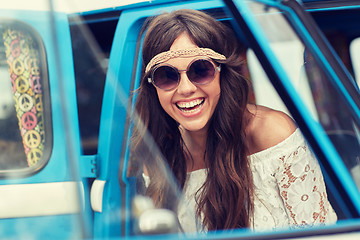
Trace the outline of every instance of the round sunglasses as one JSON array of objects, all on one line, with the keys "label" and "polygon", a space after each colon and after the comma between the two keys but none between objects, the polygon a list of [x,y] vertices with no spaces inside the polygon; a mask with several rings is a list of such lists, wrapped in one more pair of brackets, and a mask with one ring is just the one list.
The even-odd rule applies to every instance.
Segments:
[{"label": "round sunglasses", "polygon": [[216,71],[220,72],[221,68],[220,66],[215,66],[213,62],[209,59],[194,59],[188,66],[186,70],[180,70],[173,66],[169,64],[164,64],[157,66],[152,70],[151,77],[148,78],[148,82],[153,84],[156,87],[163,90],[168,91],[175,89],[179,84],[181,77],[179,73],[185,71],[189,80],[196,85],[204,85],[210,83],[214,78]]}]

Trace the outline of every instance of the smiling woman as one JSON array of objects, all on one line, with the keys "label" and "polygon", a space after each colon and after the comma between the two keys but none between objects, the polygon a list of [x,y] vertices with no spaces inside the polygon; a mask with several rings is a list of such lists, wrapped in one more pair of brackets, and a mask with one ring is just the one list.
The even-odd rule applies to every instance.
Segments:
[{"label": "smiling woman", "polygon": [[[177,85],[174,85],[172,89],[166,90],[157,86],[157,94],[162,108],[176,121],[185,129],[192,132],[202,132],[206,134],[208,125],[207,124],[212,116],[220,96],[220,73],[216,69],[215,64],[211,60],[207,60],[200,52],[194,57],[184,55],[167,60],[166,64],[173,66],[177,69],[189,69],[178,75]],[[170,48],[170,51],[175,51],[186,49],[199,49],[187,34],[183,33],[175,40]],[[164,65],[159,63],[153,71],[152,77],[156,83],[157,77],[156,72]],[[168,82],[170,78],[167,73],[161,82]]]},{"label": "smiling woman", "polygon": [[[293,120],[286,114],[269,108],[249,103],[249,83],[241,76],[242,60],[238,45],[231,30],[205,13],[193,10],[180,10],[169,13],[165,13],[149,20],[145,25],[146,33],[143,45],[144,74],[137,95],[136,109],[139,116],[159,147],[185,197],[185,204],[180,202],[174,206],[169,187],[161,181],[162,176],[153,159],[147,157],[142,151],[146,144],[143,138],[143,132],[135,127],[132,140],[132,159],[145,157],[142,177],[145,187],[145,193],[152,198],[157,206],[171,209],[177,212],[182,231],[189,232],[239,228],[268,229],[281,227],[333,223],[338,219],[328,200],[324,180],[318,163]],[[193,208],[193,215],[184,209],[186,204]]]}]

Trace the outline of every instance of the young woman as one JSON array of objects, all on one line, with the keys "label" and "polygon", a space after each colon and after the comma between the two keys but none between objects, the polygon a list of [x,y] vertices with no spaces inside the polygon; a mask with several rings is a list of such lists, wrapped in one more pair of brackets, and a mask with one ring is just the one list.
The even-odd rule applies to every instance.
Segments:
[{"label": "young woman", "polygon": [[[143,44],[144,74],[137,93],[136,111],[147,129],[154,139],[184,194],[186,201],[197,213],[192,216],[186,215],[181,206],[176,209],[183,231],[194,231],[243,228],[266,229],[297,225],[309,225],[335,222],[337,217],[328,201],[323,177],[318,163],[299,130],[290,117],[284,113],[248,103],[249,85],[241,75],[242,60],[237,42],[231,30],[205,13],[193,10],[179,10],[169,13],[164,13],[150,20],[146,27],[146,33]],[[153,199],[157,206],[170,208],[173,200],[168,186],[162,181],[160,171],[151,159],[142,151],[144,143],[141,131],[135,131],[133,137],[133,152],[144,159],[144,177],[147,194]]]}]

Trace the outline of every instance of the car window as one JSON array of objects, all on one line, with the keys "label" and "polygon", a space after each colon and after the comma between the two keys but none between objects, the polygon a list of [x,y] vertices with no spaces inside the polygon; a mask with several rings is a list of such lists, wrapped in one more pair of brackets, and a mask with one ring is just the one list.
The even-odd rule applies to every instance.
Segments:
[{"label": "car window", "polygon": [[357,79],[359,79],[359,71],[357,63],[357,59],[353,48],[356,48],[357,43],[360,33],[357,23],[359,22],[359,5],[354,1],[347,4],[343,4],[339,1],[333,1],[331,2],[325,1],[321,3],[309,1],[304,4],[307,9],[318,25],[318,26],[337,54],[339,58],[352,76]]},{"label": "car window", "polygon": [[[109,18],[100,14],[101,19],[94,20],[91,18],[96,18],[96,14],[88,19],[86,16],[82,17],[75,15],[70,15],[69,19],[73,54],[78,109],[81,140],[82,147],[84,155],[97,154],[99,129],[101,110],[106,73],[108,67],[109,57],[118,16]],[[89,38],[93,40],[93,43],[89,43]],[[99,53],[94,55],[94,52]],[[97,48],[95,51],[93,48]]]},{"label": "car window", "polygon": [[0,21],[0,72],[1,76],[0,113],[0,176],[4,173],[10,170],[17,170],[29,168],[38,170],[39,166],[43,166],[48,160],[51,146],[51,122],[49,117],[45,117],[49,114],[50,104],[49,99],[45,99],[46,94],[44,92],[49,91],[48,87],[47,70],[45,53],[43,44],[37,32],[29,26],[22,22],[4,21]]},{"label": "car window", "polygon": [[[256,16],[259,25],[264,31],[271,49],[285,71],[292,84],[312,115],[313,119],[321,124],[327,134],[330,138],[342,157],[346,165],[353,174],[354,179],[360,187],[358,172],[352,168],[359,168],[359,164],[358,157],[360,153],[359,137],[358,132],[359,127],[339,92],[332,83],[317,61],[315,61],[313,55],[292,28],[287,19],[278,9],[269,7],[265,9],[262,4],[253,3],[251,6]],[[261,83],[255,89],[255,96],[263,97],[266,96],[266,92]],[[254,76],[258,71],[253,70],[250,64],[250,71],[254,77],[254,81],[260,81],[264,76]],[[266,99],[260,102],[265,105],[273,102]],[[255,58],[249,52],[250,60]],[[262,14],[265,10],[267,14]]]}]

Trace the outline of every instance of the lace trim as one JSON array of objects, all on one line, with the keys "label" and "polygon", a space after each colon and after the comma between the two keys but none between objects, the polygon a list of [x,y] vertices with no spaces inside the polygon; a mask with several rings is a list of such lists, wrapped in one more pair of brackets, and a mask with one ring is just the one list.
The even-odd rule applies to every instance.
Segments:
[{"label": "lace trim", "polygon": [[[254,178],[255,191],[260,192],[258,199],[268,209],[271,216],[279,209],[283,208],[288,218],[287,224],[283,221],[282,225],[292,225],[297,227],[301,226],[328,223],[333,223],[337,221],[337,217],[327,198],[326,188],[321,170],[317,160],[308,146],[299,129],[282,142],[275,146],[250,156],[251,165]],[[256,225],[260,226],[266,224],[261,219]],[[278,189],[278,195],[274,194],[274,188]]]},{"label": "lace trim", "polygon": [[281,157],[280,159],[283,164],[279,172],[276,177],[278,181],[279,189],[289,216],[293,224],[298,225],[311,225],[315,223],[326,223],[326,217],[332,209],[327,199],[327,195],[322,174],[319,166],[315,159],[310,152],[307,146],[300,146],[297,150],[290,155]]}]

